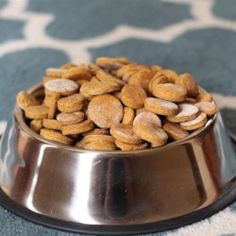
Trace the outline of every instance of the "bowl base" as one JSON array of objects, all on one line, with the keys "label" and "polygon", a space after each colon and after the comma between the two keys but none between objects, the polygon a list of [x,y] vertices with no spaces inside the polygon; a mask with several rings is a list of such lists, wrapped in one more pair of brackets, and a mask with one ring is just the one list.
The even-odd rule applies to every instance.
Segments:
[{"label": "bowl base", "polygon": [[207,207],[182,216],[163,221],[145,224],[131,225],[124,226],[106,225],[88,225],[71,222],[64,221],[53,218],[48,217],[31,211],[17,203],[11,199],[0,189],[0,205],[11,212],[25,219],[37,224],[56,229],[78,233],[99,234],[105,235],[106,234],[110,235],[113,234],[119,235],[128,234],[135,234],[157,232],[178,228],[204,219],[211,216],[227,206],[231,203],[236,199],[236,177],[232,181],[232,185],[228,188],[225,191],[219,199]]}]

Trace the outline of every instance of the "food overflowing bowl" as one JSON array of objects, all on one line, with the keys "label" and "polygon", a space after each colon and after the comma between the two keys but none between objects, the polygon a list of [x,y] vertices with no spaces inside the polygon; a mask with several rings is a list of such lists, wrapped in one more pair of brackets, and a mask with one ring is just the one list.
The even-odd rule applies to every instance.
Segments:
[{"label": "food overflowing bowl", "polygon": [[[1,186],[0,201],[5,207],[26,218],[50,226],[78,232],[117,234],[156,231],[178,227],[198,220],[211,215],[226,205],[234,199],[236,192],[235,186],[236,166],[235,154],[225,130],[220,113],[200,106],[199,95],[205,99],[211,95],[198,86],[198,92],[178,101],[164,100],[164,113],[162,103],[168,91],[160,98],[160,81],[170,80],[167,75],[159,74],[159,82],[149,78],[144,84],[137,74],[132,83],[139,83],[147,95],[141,105],[135,106],[139,101],[130,100],[129,95],[134,89],[127,86],[125,103],[119,93],[129,82],[130,78],[125,77],[119,82],[113,84],[113,90],[104,94],[91,95],[91,87],[83,85],[82,94],[75,98],[81,101],[85,96],[88,101],[87,110],[83,110],[80,102],[68,106],[67,99],[74,94],[68,94],[58,97],[58,91],[52,91],[57,99],[57,108],[50,103],[53,99],[48,99],[46,105],[30,104],[29,100],[22,102],[22,93],[15,107],[11,125],[10,122],[1,142],[0,182]],[[49,70],[51,78],[45,77],[42,83],[26,91],[26,97],[32,96],[38,102],[42,103],[50,92],[50,85],[59,75],[60,70]],[[103,96],[111,96],[120,101],[123,111],[120,119],[117,109],[108,112],[110,119],[101,120],[101,115],[96,109],[102,102],[93,99]],[[92,65],[95,75],[103,73],[115,75],[114,68],[124,67],[120,61],[105,63],[103,58],[103,63]],[[42,115],[45,111],[29,108],[31,106],[45,106],[47,115]],[[75,113],[73,124],[65,124],[68,120],[68,114]],[[96,88],[99,83],[92,75],[86,85],[93,79]],[[152,74],[160,73],[160,67],[153,66],[152,71],[157,70]],[[70,81],[78,81],[67,71],[70,76]],[[186,111],[184,116],[177,116],[182,110]],[[87,121],[86,126],[77,125]],[[152,87],[151,94],[146,90]],[[51,118],[47,116],[51,111]],[[83,76],[89,76],[85,72]],[[92,109],[88,110],[92,103]],[[177,104],[177,108],[172,104]]]}]

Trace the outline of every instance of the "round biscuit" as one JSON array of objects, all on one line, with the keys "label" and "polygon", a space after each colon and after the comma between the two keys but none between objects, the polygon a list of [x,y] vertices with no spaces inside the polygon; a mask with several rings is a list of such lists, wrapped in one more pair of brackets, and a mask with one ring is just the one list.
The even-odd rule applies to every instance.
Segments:
[{"label": "round biscuit", "polygon": [[149,97],[145,99],[144,105],[145,109],[152,112],[160,115],[164,115],[166,116],[171,115],[175,115],[178,111],[178,105],[177,105],[173,102],[164,100],[162,99],[150,97]]},{"label": "round biscuit", "polygon": [[138,144],[142,142],[142,139],[133,132],[133,128],[132,125],[121,124],[117,124],[117,125],[112,126],[110,130],[111,135],[117,140],[127,143],[132,144]]},{"label": "round biscuit", "polygon": [[124,86],[121,91],[121,99],[124,105],[128,106],[126,107],[130,107],[134,109],[135,109],[143,107],[144,103],[145,98],[146,100],[147,95],[144,89],[138,86],[132,84],[128,84]]},{"label": "round biscuit", "polygon": [[115,97],[111,95],[101,95],[93,98],[92,99],[89,104],[87,114],[88,112],[88,116],[98,127],[103,128],[109,128],[113,125],[117,124],[122,120],[123,116],[123,107],[120,101]]}]

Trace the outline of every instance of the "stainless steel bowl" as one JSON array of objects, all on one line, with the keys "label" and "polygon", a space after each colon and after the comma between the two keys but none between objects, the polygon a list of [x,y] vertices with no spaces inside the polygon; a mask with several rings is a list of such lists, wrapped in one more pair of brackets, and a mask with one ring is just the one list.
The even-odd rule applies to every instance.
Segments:
[{"label": "stainless steel bowl", "polygon": [[[181,141],[175,142],[162,147],[145,150],[128,152],[114,151],[110,152],[88,151],[47,141],[29,129],[26,124],[21,110],[16,105],[12,122],[8,126],[1,143],[0,158],[0,202],[7,208],[20,215],[36,222],[59,228],[82,232],[99,233],[128,233],[158,231],[171,228],[190,223],[210,215],[223,207],[233,200],[236,195],[235,185],[236,167],[236,159],[235,154],[225,130],[220,113],[208,122],[205,127]],[[33,93],[40,93],[40,87],[38,86],[29,91]]]}]

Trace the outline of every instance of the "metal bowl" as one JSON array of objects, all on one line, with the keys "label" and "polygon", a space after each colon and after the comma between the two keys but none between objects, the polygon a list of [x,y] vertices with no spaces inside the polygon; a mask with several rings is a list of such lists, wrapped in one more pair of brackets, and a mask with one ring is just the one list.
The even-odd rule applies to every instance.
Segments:
[{"label": "metal bowl", "polygon": [[[235,154],[225,130],[220,114],[211,119],[204,127],[183,140],[171,143],[163,147],[131,152],[114,151],[110,152],[92,151],[84,150],[48,141],[31,131],[25,122],[22,111],[16,105],[11,125],[9,124],[2,139],[0,154],[0,201],[2,205],[16,213],[30,220],[54,227],[79,232],[111,234],[157,231],[178,227],[198,220],[211,215],[231,202],[236,196],[235,180],[236,172],[236,159]],[[30,90],[31,93],[40,93],[41,86],[37,86]]]}]

